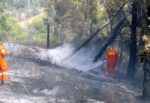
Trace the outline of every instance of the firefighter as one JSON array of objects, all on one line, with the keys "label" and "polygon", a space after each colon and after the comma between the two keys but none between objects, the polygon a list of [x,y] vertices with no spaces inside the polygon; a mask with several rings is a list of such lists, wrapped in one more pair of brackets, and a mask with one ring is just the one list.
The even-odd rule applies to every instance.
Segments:
[{"label": "firefighter", "polygon": [[8,80],[8,67],[6,61],[5,62],[4,57],[8,55],[7,51],[5,49],[1,40],[0,41],[0,79],[1,83],[7,82]]},{"label": "firefighter", "polygon": [[110,76],[111,73],[114,78],[115,74],[118,58],[119,56],[119,54],[116,49],[114,49],[111,47],[109,47],[106,53],[106,65],[105,72],[105,76]]}]

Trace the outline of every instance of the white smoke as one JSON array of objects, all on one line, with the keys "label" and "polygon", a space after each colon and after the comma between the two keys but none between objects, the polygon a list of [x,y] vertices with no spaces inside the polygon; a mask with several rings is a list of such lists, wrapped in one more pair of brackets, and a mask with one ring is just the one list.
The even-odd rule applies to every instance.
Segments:
[{"label": "white smoke", "polygon": [[45,49],[37,47],[31,47],[19,45],[12,45],[5,43],[5,46],[7,50],[8,50],[10,54],[16,55],[20,55],[29,56],[40,59],[41,60],[47,61],[53,64],[55,64],[59,66],[67,68],[76,69],[82,71],[88,71],[92,69],[98,68],[102,65],[104,61],[100,61],[95,63],[92,62],[94,57],[95,56],[97,52],[95,47],[83,48],[79,51],[70,57],[68,58],[72,53],[74,49],[74,47],[72,45],[68,44],[58,47],[51,49]]},{"label": "white smoke", "polygon": [[82,71],[86,71],[96,68],[100,67],[103,63],[105,61],[101,61],[94,63],[92,62],[95,55],[95,48],[93,47],[92,49],[86,48],[81,49],[80,51],[76,53],[72,56],[68,58],[72,52],[74,48],[73,47],[72,45],[68,44],[67,45],[63,45],[63,46],[52,49],[47,50],[49,51],[43,50],[38,54],[39,58],[46,59],[44,60],[48,60],[52,63],[58,65],[62,67],[65,67],[75,69]]}]

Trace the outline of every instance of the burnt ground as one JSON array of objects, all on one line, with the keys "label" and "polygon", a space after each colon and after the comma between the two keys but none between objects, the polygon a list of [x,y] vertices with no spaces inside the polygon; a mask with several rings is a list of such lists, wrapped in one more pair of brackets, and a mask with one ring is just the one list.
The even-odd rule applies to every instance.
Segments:
[{"label": "burnt ground", "polygon": [[90,71],[84,72],[74,69],[64,68],[54,65],[53,65],[47,61],[40,60],[33,57],[29,58],[25,56],[9,55],[6,59],[8,63],[10,70],[10,81],[4,85],[0,84],[0,103],[144,103],[138,98],[141,94],[141,87],[139,86],[135,86],[134,82],[132,83],[127,80],[123,78],[122,79],[123,75],[116,77],[115,79],[107,78],[99,72],[99,69],[92,70]]}]

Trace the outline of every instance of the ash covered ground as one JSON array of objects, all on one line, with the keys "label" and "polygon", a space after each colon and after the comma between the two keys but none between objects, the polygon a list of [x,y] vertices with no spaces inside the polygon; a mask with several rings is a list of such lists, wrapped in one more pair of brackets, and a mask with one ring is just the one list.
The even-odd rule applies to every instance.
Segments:
[{"label": "ash covered ground", "polygon": [[8,84],[0,85],[0,103],[143,103],[143,101],[139,100],[138,97],[141,93],[142,88],[136,86],[124,79],[120,79],[119,77],[115,79],[106,78],[103,74],[102,69],[104,62],[103,60],[100,62],[94,64],[90,61],[92,61],[94,49],[92,49],[90,53],[85,54],[86,49],[81,50],[71,58],[67,59],[65,58],[70,54],[73,49],[72,47],[68,46],[59,47],[54,49],[48,50],[36,47],[30,47],[17,45],[13,45],[5,44],[6,48],[10,55],[6,59],[8,63],[10,71],[10,80]]}]

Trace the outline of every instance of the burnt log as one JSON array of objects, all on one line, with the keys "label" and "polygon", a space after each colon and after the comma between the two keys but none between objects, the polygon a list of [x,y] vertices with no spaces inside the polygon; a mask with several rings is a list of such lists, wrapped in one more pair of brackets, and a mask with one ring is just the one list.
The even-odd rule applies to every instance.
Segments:
[{"label": "burnt log", "polygon": [[107,48],[112,42],[113,44],[113,42],[115,39],[119,34],[118,33],[123,25],[126,19],[125,18],[124,16],[117,24],[113,30],[110,34],[110,36],[106,41],[98,53],[95,57],[93,61],[94,62],[98,61],[99,57],[100,59],[101,57]]}]

